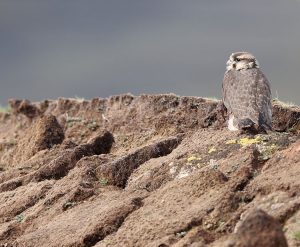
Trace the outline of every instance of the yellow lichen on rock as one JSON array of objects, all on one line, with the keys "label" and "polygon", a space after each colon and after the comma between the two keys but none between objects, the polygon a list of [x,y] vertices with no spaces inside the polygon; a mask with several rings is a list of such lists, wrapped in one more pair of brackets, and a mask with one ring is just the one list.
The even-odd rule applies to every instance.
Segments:
[{"label": "yellow lichen on rock", "polygon": [[261,140],[260,136],[258,136],[254,138],[241,138],[238,143],[242,146],[247,146],[253,144],[261,143],[262,140]]},{"label": "yellow lichen on rock", "polygon": [[235,139],[231,139],[225,142],[227,143],[224,144],[236,144],[237,142],[237,140]]},{"label": "yellow lichen on rock", "polygon": [[261,143],[263,141],[260,136],[258,136],[254,138],[247,138],[247,137],[239,139],[240,140],[232,139],[231,139],[225,142],[225,144],[239,144],[244,147],[245,146],[247,146],[253,144]]},{"label": "yellow lichen on rock", "polygon": [[201,160],[201,157],[193,156],[191,156],[187,158],[187,161],[190,162],[197,160]]}]

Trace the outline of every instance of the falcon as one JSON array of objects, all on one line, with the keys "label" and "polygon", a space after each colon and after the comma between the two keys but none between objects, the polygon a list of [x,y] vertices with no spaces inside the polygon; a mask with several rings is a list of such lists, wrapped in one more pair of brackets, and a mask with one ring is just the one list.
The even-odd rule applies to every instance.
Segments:
[{"label": "falcon", "polygon": [[222,86],[223,90],[223,103],[227,111],[228,117],[228,130],[235,131],[249,129],[254,129],[258,131],[263,131],[265,132],[272,129],[272,109],[270,85],[266,77],[260,69],[257,60],[251,53],[245,52],[238,52],[231,54],[227,63],[226,71],[225,73]]}]

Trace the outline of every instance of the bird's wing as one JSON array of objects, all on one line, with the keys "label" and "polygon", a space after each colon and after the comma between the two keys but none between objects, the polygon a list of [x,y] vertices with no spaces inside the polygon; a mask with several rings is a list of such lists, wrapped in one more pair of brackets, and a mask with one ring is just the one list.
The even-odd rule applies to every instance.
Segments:
[{"label": "bird's wing", "polygon": [[236,93],[236,89],[234,85],[236,80],[234,73],[230,69],[230,71],[225,72],[222,85],[222,97],[223,103],[225,106],[229,114],[233,112],[234,100],[234,98]]},{"label": "bird's wing", "polygon": [[256,94],[256,102],[258,109],[260,113],[259,118],[259,125],[262,125],[270,129],[271,129],[272,125],[272,101],[270,85],[265,75],[258,69],[257,68],[256,83],[257,87]]}]

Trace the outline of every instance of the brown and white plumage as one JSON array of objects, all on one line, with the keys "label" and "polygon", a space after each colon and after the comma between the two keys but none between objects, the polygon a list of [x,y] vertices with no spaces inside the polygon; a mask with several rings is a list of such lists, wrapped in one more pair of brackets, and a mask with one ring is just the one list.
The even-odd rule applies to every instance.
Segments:
[{"label": "brown and white plumage", "polygon": [[227,70],[225,73],[223,83],[223,102],[227,110],[229,116],[228,127],[231,130],[239,130],[251,126],[255,126],[256,129],[270,130],[272,125],[272,115],[271,92],[268,80],[259,68],[258,63],[254,56],[247,52],[238,52],[231,55],[227,63]]}]

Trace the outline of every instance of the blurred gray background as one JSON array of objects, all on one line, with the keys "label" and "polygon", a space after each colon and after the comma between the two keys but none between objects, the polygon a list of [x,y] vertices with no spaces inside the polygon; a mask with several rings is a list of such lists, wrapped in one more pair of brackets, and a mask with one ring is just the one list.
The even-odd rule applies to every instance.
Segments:
[{"label": "blurred gray background", "polygon": [[262,69],[271,83],[273,96],[285,101],[300,104],[300,0],[254,0],[250,1],[232,0],[223,1],[211,0],[66,0],[0,0],[0,104],[6,104],[8,98],[27,98],[34,101],[47,98],[54,99],[58,97],[102,97],[129,92],[134,94],[149,93],[167,93],[171,92],[181,95],[188,95],[221,98],[221,84],[228,56],[235,51],[250,51],[257,57]]}]

